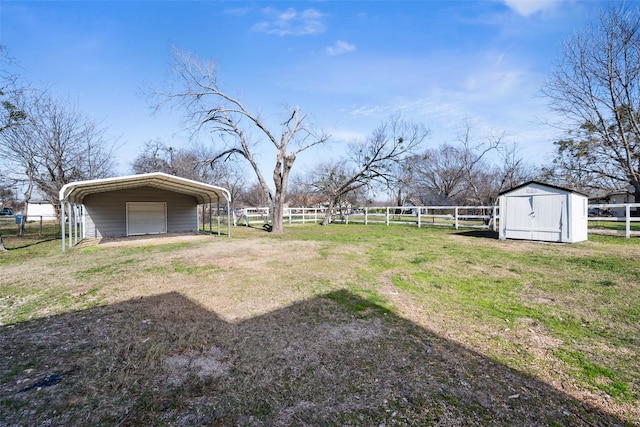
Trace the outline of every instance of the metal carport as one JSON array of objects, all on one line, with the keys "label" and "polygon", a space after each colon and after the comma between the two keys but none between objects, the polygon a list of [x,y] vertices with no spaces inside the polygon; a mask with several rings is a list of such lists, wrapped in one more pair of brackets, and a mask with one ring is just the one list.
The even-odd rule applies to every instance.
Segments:
[{"label": "metal carport", "polygon": [[[69,246],[78,242],[78,233],[82,231],[78,219],[82,217],[83,213],[82,205],[85,197],[92,194],[143,187],[150,187],[182,194],[194,197],[200,205],[208,204],[211,211],[211,204],[216,202],[219,208],[221,201],[225,199],[227,212],[230,212],[231,197],[229,191],[224,188],[203,183],[159,172],[151,173],[110,178],[81,181],[69,183],[63,186],[59,193],[61,208],[62,250],[66,249],[67,237]],[[227,215],[228,238],[230,237],[231,223],[231,216]],[[218,235],[221,230],[218,226]]]}]

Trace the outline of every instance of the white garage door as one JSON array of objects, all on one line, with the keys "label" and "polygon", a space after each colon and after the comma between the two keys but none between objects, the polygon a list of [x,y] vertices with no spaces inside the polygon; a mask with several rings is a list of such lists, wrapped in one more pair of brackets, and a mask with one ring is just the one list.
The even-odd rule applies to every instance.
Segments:
[{"label": "white garage door", "polygon": [[166,207],[166,203],[162,202],[127,202],[127,235],[163,234],[167,232]]}]

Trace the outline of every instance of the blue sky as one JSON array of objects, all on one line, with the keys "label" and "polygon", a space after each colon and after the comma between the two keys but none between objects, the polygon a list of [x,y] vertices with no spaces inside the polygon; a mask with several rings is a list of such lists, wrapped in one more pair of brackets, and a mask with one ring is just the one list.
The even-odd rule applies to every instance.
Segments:
[{"label": "blue sky", "polygon": [[[333,147],[300,156],[298,172],[322,158],[338,155],[340,145],[355,138],[363,138],[393,113],[400,112],[406,118],[422,122],[432,131],[429,145],[454,142],[464,121],[471,123],[473,138],[479,142],[490,132],[506,134],[506,141],[517,143],[523,157],[538,164],[549,160],[558,131],[542,122],[555,120],[539,91],[561,53],[561,42],[596,18],[609,2],[564,0],[408,1],[317,1],[306,2],[262,1],[1,1],[0,6],[0,42],[20,66],[19,73],[28,82],[49,86],[60,95],[77,101],[83,112],[101,122],[120,143],[117,155],[119,173],[130,173],[130,163],[147,140],[158,139],[176,148],[190,143],[179,111],[166,111],[153,117],[141,90],[166,80],[171,45],[206,59],[218,60],[220,78],[227,91],[272,124],[283,115],[282,105],[298,105],[318,125],[333,135]],[[274,157],[266,148],[258,153],[266,167],[270,168]],[[204,135],[199,142],[209,143]]]}]

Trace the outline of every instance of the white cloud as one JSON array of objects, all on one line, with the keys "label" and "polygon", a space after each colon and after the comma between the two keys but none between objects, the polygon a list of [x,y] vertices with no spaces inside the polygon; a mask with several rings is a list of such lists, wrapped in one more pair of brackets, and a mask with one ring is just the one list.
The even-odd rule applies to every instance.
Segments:
[{"label": "white cloud", "polygon": [[344,54],[355,51],[356,49],[355,45],[341,40],[337,40],[333,45],[326,48],[326,52],[331,56],[335,56]]},{"label": "white cloud", "polygon": [[503,0],[505,5],[517,13],[525,17],[528,17],[537,13],[547,11],[553,9],[561,0]]},{"label": "white cloud", "polygon": [[327,29],[323,22],[324,14],[314,9],[309,9],[299,12],[292,8],[290,8],[283,12],[270,8],[263,11],[269,19],[259,22],[252,27],[253,31],[261,32],[283,36],[290,35],[310,35],[322,33]]}]

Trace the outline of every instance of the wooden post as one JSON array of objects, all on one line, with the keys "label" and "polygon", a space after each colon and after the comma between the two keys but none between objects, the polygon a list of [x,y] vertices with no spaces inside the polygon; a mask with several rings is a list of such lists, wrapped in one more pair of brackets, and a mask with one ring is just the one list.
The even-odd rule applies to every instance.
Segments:
[{"label": "wooden post", "polygon": [[458,218],[458,207],[455,207],[454,212],[454,216],[455,228],[457,231],[459,227]]},{"label": "wooden post", "polygon": [[493,206],[492,215],[492,230],[495,232],[497,229],[497,224],[496,226],[497,220],[497,207],[495,206]]},{"label": "wooden post", "polygon": [[625,232],[625,236],[626,238],[630,238],[631,233],[630,232],[630,224],[631,220],[630,215],[630,205],[628,204],[626,204],[625,208],[625,212],[626,216],[625,219],[626,223]]}]

